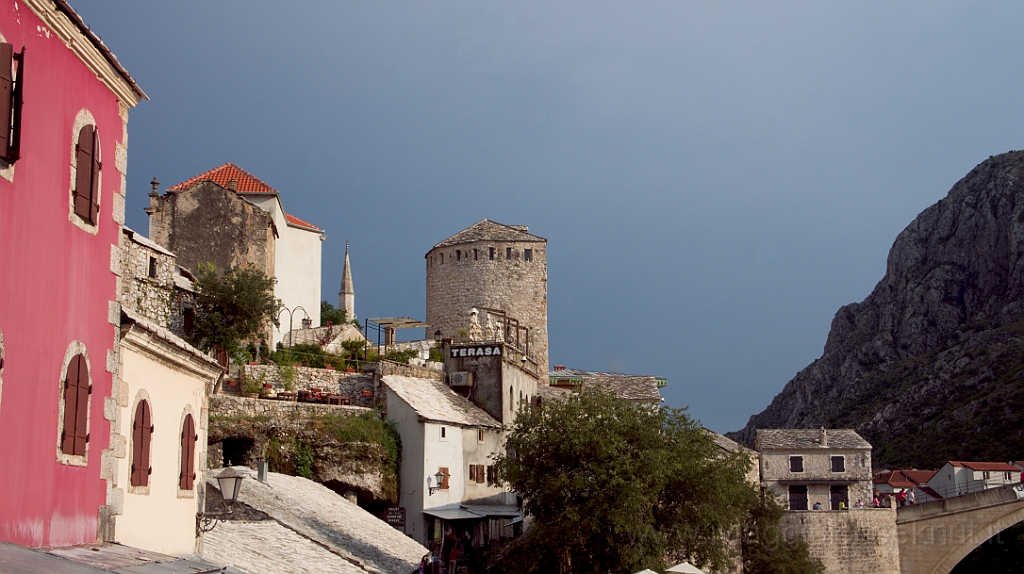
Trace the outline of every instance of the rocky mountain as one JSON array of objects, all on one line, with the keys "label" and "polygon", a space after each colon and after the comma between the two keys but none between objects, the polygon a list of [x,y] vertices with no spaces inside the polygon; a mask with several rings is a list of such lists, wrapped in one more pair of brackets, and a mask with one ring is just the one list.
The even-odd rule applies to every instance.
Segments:
[{"label": "rocky mountain", "polygon": [[875,446],[875,466],[936,468],[947,460],[1024,460],[1024,152],[1012,152],[988,158],[955,184],[946,197],[922,212],[896,239],[889,252],[886,274],[864,301],[841,307],[834,317],[822,356],[796,375],[761,413],[752,416],[746,427],[727,436],[751,446],[756,428],[806,428],[823,426],[854,428]]}]

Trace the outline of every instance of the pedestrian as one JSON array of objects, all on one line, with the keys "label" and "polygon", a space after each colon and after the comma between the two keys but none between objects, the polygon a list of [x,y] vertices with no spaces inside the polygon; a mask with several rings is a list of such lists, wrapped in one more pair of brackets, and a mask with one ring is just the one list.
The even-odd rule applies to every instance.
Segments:
[{"label": "pedestrian", "polygon": [[898,506],[902,507],[906,505],[906,490],[902,490],[896,495]]},{"label": "pedestrian", "polygon": [[864,504],[861,499],[858,499],[856,503],[855,504],[855,508],[858,509],[862,509],[864,508]]},{"label": "pedestrian", "polygon": [[873,497],[873,507],[875,508],[879,508],[881,507],[881,503],[877,495]]},{"label": "pedestrian", "polygon": [[908,493],[907,494],[907,502],[911,505],[916,504],[916,497],[915,493],[913,489],[910,489]]},{"label": "pedestrian", "polygon": [[813,510],[819,511],[822,510],[822,507],[820,502],[815,502],[813,506]]},{"label": "pedestrian", "polygon": [[846,504],[845,500],[840,500],[838,507],[839,510],[846,510]]}]

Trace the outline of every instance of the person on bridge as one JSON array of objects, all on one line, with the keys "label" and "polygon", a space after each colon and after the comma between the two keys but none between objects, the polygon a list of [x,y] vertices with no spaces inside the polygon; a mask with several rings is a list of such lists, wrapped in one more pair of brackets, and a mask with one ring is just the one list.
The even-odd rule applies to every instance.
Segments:
[{"label": "person on bridge", "polygon": [[813,510],[818,510],[818,511],[822,510],[822,506],[820,502],[815,502],[813,506]]},{"label": "person on bridge", "polygon": [[916,504],[916,497],[915,493],[913,489],[910,489],[908,493],[907,494],[907,500],[908,504],[912,504],[910,505]]}]

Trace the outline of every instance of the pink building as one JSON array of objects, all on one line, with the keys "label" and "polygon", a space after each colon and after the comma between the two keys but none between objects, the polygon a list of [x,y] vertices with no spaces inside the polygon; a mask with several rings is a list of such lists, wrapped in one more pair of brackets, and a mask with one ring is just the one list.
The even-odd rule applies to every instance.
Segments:
[{"label": "pink building", "polygon": [[112,392],[112,371],[117,369],[115,342],[121,317],[116,304],[116,281],[111,259],[123,225],[127,148],[127,112],[145,96],[117,60],[63,0],[0,0],[0,329],[0,540],[31,546],[60,546],[96,542],[112,526],[111,513],[122,504],[116,482],[115,456],[126,448],[122,440],[110,440],[126,422],[119,420]]}]

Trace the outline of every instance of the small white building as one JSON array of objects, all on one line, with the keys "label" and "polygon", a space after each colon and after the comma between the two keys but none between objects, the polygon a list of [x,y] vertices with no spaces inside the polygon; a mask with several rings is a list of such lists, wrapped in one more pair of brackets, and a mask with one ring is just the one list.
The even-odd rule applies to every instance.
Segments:
[{"label": "small white building", "polygon": [[[445,383],[431,379],[392,375],[382,377],[379,398],[385,417],[395,424],[402,441],[401,489],[399,506],[406,511],[405,534],[437,552],[446,534],[469,541],[473,546],[486,547],[491,540],[512,534],[505,527],[521,518],[514,495],[497,484],[492,458],[503,451],[502,424],[482,409],[449,388]],[[439,484],[435,477],[439,473],[442,478]]]},{"label": "small white building", "polygon": [[949,461],[928,481],[927,486],[944,498],[950,497],[1021,482],[1022,476],[1021,469],[1011,463],[991,462],[979,462]]}]

